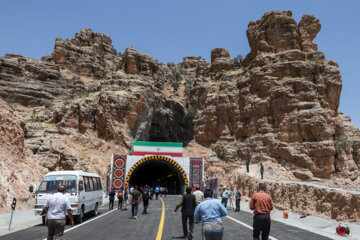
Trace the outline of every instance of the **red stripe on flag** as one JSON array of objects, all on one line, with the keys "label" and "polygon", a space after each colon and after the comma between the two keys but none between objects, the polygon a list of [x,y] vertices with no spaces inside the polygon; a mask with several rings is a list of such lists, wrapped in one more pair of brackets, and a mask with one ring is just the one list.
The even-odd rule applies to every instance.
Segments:
[{"label": "red stripe on flag", "polygon": [[178,157],[182,157],[182,153],[174,153],[158,152],[133,152],[133,155],[141,156],[148,155],[160,155],[169,156]]}]

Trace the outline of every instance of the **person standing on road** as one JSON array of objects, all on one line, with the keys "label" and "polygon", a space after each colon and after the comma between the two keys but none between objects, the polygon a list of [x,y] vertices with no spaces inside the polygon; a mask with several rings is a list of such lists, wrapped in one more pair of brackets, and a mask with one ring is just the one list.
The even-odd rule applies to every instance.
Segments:
[{"label": "person standing on road", "polygon": [[131,195],[130,200],[132,207],[132,217],[135,219],[139,218],[137,217],[139,201],[141,201],[141,195],[139,191],[137,186],[135,186],[132,191]]},{"label": "person standing on road", "polygon": [[74,221],[72,213],[71,206],[69,200],[65,195],[66,191],[66,186],[60,185],[57,193],[49,197],[43,208],[43,213],[47,212],[47,217],[48,235],[47,240],[61,240],[63,236],[66,222],[66,211],[70,219],[71,226],[74,226]]},{"label": "person standing on road", "polygon": [[262,163],[260,163],[260,169],[261,179],[263,179],[264,171],[264,167]]},{"label": "person standing on road", "polygon": [[204,194],[200,189],[197,185],[196,190],[196,191],[192,193],[194,194],[196,198],[198,203],[200,203],[204,201]]},{"label": "person standing on road", "polygon": [[241,197],[242,193],[240,189],[238,189],[235,195],[236,207],[235,212],[240,212],[240,205]]},{"label": "person standing on road", "polygon": [[201,221],[203,227],[202,232],[203,240],[221,240],[223,236],[223,229],[222,222],[221,218],[227,216],[227,211],[225,207],[218,201],[213,198],[213,189],[207,189],[204,194],[205,200],[196,207],[194,216],[196,221]]},{"label": "person standing on road", "polygon": [[270,195],[266,193],[266,186],[264,183],[260,183],[259,186],[259,191],[251,197],[250,203],[249,205],[250,209],[254,211],[253,230],[253,239],[255,240],[259,240],[260,233],[260,231],[262,236],[261,240],[267,240],[269,237],[271,222],[270,213],[272,209],[273,211],[273,201]]},{"label": "person standing on road", "polygon": [[158,199],[160,192],[160,188],[157,186],[155,189],[156,200],[158,200]]},{"label": "person standing on road", "polygon": [[121,210],[119,209],[123,210],[123,206],[124,194],[123,188],[121,188],[118,192],[117,196],[118,200],[118,210]]},{"label": "person standing on road", "polygon": [[249,172],[249,170],[250,160],[247,160],[246,163],[246,168],[248,174]]},{"label": "person standing on road", "polygon": [[[184,234],[182,238],[185,239],[187,238],[192,239],[193,230],[194,226],[194,212],[196,207],[198,203],[196,198],[194,194],[191,193],[191,188],[189,185],[186,189],[186,194],[180,197],[180,198],[174,211],[176,212],[181,206],[182,218],[183,234]],[[188,231],[187,226],[187,222],[189,219],[189,234]]]},{"label": "person standing on road", "polygon": [[113,209],[115,194],[115,192],[112,188],[111,191],[109,193],[109,210],[112,209]]},{"label": "person standing on road", "polygon": [[143,214],[147,214],[147,210],[149,203],[150,194],[150,190],[148,186],[146,184],[145,187],[144,187],[142,192],[143,206],[144,207]]}]

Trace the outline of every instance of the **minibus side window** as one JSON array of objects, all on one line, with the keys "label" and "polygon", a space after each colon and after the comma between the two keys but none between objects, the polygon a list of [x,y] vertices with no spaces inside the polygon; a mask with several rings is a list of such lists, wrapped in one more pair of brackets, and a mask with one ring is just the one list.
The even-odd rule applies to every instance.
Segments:
[{"label": "minibus side window", "polygon": [[93,177],[88,177],[89,181],[89,185],[90,187],[89,191],[93,191],[94,189],[92,178]]},{"label": "minibus side window", "polygon": [[99,189],[100,190],[102,190],[101,181],[99,177],[97,180],[98,181]]},{"label": "minibus side window", "polygon": [[95,190],[99,190],[98,187],[96,179],[98,179],[94,177],[92,178],[93,182],[94,190],[97,191]]},{"label": "minibus side window", "polygon": [[82,180],[80,180],[79,183],[79,191],[83,191],[84,189],[84,185]]},{"label": "minibus side window", "polygon": [[98,188],[98,190],[102,190],[102,187],[100,178],[97,178]]},{"label": "minibus side window", "polygon": [[89,180],[88,182],[88,177],[84,177],[85,189],[86,192],[90,191]]}]

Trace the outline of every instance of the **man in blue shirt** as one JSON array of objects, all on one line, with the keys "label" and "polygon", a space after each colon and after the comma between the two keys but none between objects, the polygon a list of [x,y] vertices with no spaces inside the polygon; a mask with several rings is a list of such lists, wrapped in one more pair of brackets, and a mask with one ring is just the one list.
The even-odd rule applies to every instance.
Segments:
[{"label": "man in blue shirt", "polygon": [[202,232],[204,240],[221,240],[223,236],[223,232],[224,228],[222,226],[222,222],[221,218],[227,216],[227,211],[225,207],[218,201],[213,199],[213,192],[211,189],[207,189],[204,194],[205,200],[196,207],[194,217],[195,217],[195,221],[199,222],[200,220],[203,225],[203,229]]},{"label": "man in blue shirt", "polygon": [[156,200],[158,200],[158,197],[160,192],[160,188],[158,186],[155,188]]}]

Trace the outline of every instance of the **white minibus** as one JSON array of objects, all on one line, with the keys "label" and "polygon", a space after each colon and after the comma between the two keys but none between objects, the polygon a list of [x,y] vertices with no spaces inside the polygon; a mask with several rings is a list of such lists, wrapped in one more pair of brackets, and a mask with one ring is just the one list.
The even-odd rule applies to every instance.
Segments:
[{"label": "white minibus", "polygon": [[[35,201],[35,214],[39,215],[49,196],[57,192],[59,185],[64,185],[66,188],[66,195],[69,199],[74,217],[77,223],[81,223],[83,219],[84,214],[90,212],[94,215],[97,215],[99,206],[102,205],[103,194],[101,181],[99,176],[97,174],[80,171],[54,171],[45,175],[40,184],[38,189],[35,193],[36,198]],[[45,216],[43,216],[43,222],[45,225]]]}]

